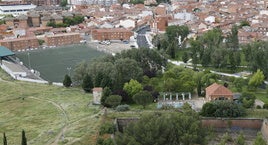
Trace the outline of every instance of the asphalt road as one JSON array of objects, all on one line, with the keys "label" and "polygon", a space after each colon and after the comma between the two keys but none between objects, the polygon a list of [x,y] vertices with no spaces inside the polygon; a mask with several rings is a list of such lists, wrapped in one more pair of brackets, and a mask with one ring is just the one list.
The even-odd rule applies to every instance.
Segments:
[{"label": "asphalt road", "polygon": [[149,44],[146,39],[145,35],[147,31],[151,31],[150,30],[149,24],[148,26],[142,28],[137,31],[138,35],[137,36],[137,43],[139,48],[143,47],[148,48],[149,48]]}]

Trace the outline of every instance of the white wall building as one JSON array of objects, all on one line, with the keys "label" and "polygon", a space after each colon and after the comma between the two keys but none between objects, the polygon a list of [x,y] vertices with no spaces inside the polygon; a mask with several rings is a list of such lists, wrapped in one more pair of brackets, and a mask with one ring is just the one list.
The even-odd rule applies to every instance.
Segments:
[{"label": "white wall building", "polygon": [[205,18],[205,22],[210,23],[214,23],[215,21],[215,17],[213,16],[209,16]]},{"label": "white wall building", "polygon": [[191,21],[194,20],[195,16],[191,13],[185,12],[180,12],[182,13],[178,13],[174,14],[174,19],[179,19],[187,21]]},{"label": "white wall building", "polygon": [[117,3],[117,0],[69,0],[69,4],[74,5],[81,5],[88,4],[86,5],[95,4],[100,5],[109,6],[113,4]]},{"label": "white wall building", "polygon": [[130,27],[134,28],[135,26],[135,20],[129,19],[125,19],[127,20],[120,20],[119,26],[121,26],[125,28],[132,28]]},{"label": "white wall building", "polygon": [[36,5],[30,4],[31,5],[26,4],[28,5],[15,5],[3,6],[5,5],[1,6],[0,7],[0,14],[3,15],[13,15],[14,17],[18,16],[22,14],[26,15],[29,10],[36,8]]}]

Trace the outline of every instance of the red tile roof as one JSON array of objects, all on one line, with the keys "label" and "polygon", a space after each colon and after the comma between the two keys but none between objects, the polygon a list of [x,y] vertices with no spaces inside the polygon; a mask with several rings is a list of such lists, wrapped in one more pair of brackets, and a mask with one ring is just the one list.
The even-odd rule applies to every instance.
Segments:
[{"label": "red tile roof", "polygon": [[103,89],[100,87],[96,87],[92,89],[94,93],[95,91],[98,92],[102,92]]},{"label": "red tile roof", "polygon": [[213,83],[213,84],[207,87],[206,90],[206,94],[207,96],[211,96],[214,95],[212,96],[218,95],[216,96],[223,95],[233,95],[233,93],[227,88],[223,86],[216,83]]}]

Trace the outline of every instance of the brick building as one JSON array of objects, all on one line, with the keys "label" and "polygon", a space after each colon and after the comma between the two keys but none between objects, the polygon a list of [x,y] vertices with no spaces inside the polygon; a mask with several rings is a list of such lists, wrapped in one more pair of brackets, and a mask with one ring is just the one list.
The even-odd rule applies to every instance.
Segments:
[{"label": "brick building", "polygon": [[233,93],[227,88],[223,86],[216,83],[215,83],[211,85],[206,88],[206,98],[208,101],[219,100],[233,100]]},{"label": "brick building", "polygon": [[132,36],[135,34],[131,31],[126,29],[120,28],[115,28],[107,29],[103,28],[105,29],[96,29],[92,31],[92,35],[93,39],[101,41],[108,40],[129,40],[131,36]]},{"label": "brick building", "polygon": [[11,39],[4,40],[0,40],[0,45],[3,46],[7,47],[8,48],[13,51],[21,50],[24,49],[33,48],[37,48],[39,47],[39,43],[37,38],[35,37],[27,37],[23,38],[19,38]]},{"label": "brick building", "polygon": [[64,33],[60,34],[50,35],[45,36],[45,39],[44,39],[47,46],[59,46],[73,44],[80,43],[81,39],[80,34],[78,33]]},{"label": "brick building", "polygon": [[62,1],[58,0],[30,0],[32,1],[28,0],[29,1],[34,4],[38,6],[49,5],[47,6],[54,5],[60,5],[60,2]]},{"label": "brick building", "polygon": [[161,16],[156,16],[154,20],[153,18],[150,23],[151,29],[157,32],[158,31],[165,31],[167,26],[168,26],[168,21],[172,20],[172,16],[168,15],[163,15]]}]

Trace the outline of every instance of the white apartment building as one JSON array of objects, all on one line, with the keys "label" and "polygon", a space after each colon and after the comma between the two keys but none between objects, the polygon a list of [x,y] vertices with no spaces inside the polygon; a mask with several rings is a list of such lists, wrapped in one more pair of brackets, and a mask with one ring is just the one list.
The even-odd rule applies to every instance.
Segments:
[{"label": "white apartment building", "polygon": [[26,15],[29,10],[36,8],[36,5],[30,4],[24,4],[20,5],[4,5],[0,6],[0,14],[3,15],[13,15],[14,17],[18,16],[22,14]]}]

